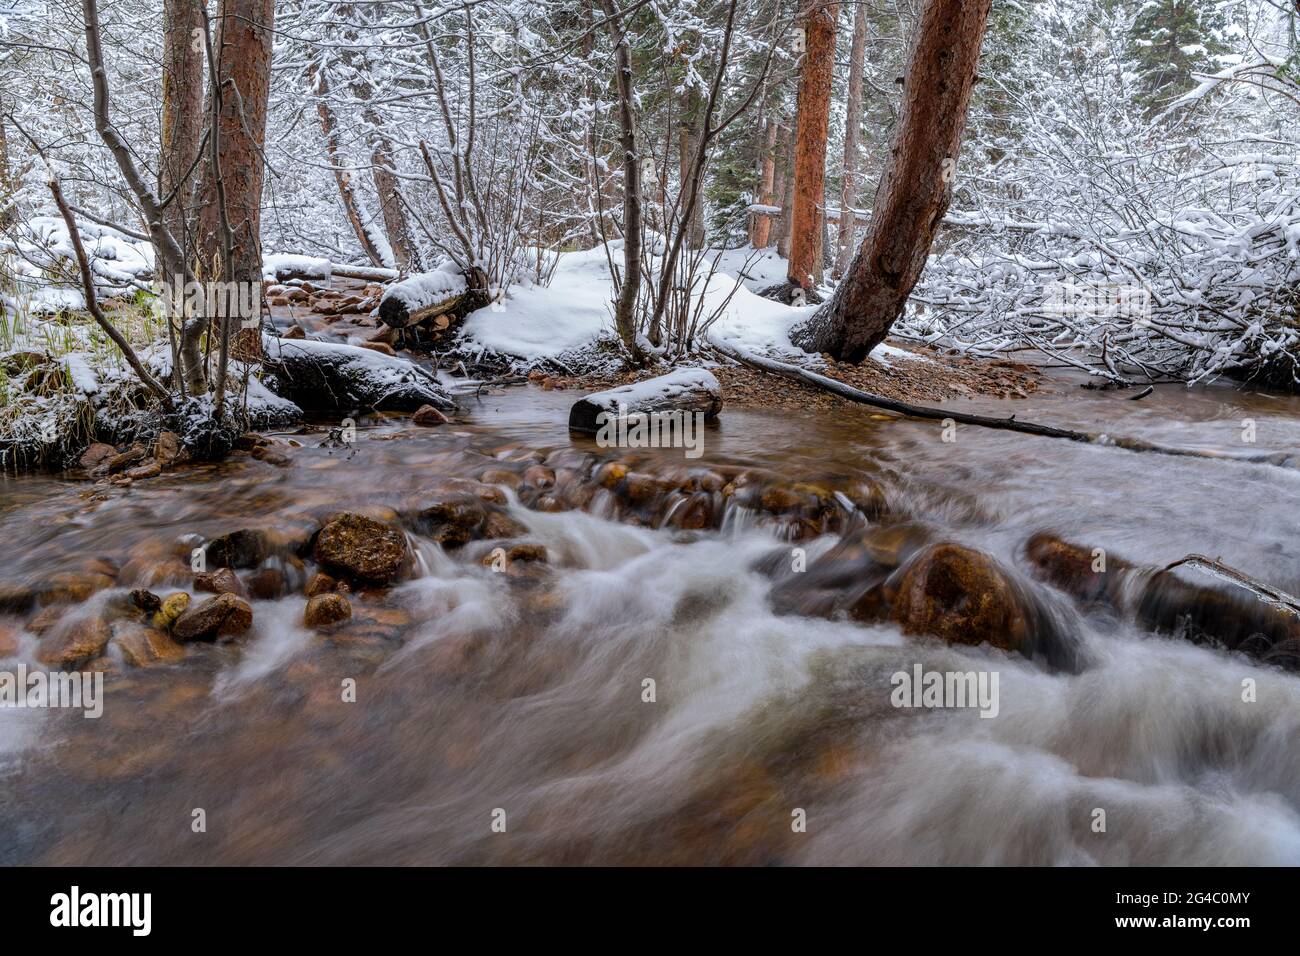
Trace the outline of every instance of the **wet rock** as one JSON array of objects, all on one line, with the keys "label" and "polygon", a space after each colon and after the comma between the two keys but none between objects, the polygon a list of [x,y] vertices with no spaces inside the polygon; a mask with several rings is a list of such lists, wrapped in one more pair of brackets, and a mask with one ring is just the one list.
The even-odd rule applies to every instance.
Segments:
[{"label": "wet rock", "polygon": [[409,570],[411,555],[404,536],[400,530],[359,514],[347,513],[335,518],[322,528],[316,540],[314,555],[316,562],[332,571],[342,573],[365,582],[384,584],[396,580]]},{"label": "wet rock", "polygon": [[479,480],[487,484],[504,485],[512,489],[518,489],[523,482],[521,476],[509,470],[498,468],[491,468],[479,474]]},{"label": "wet rock", "polygon": [[248,594],[259,600],[276,600],[288,593],[290,589],[288,578],[284,570],[278,567],[266,566],[253,571],[244,581]]},{"label": "wet rock", "polygon": [[26,629],[37,636],[42,636],[49,632],[62,620],[68,609],[64,606],[52,606],[44,609],[27,622]]},{"label": "wet rock", "polygon": [[0,613],[26,613],[34,604],[36,600],[36,591],[27,585],[0,583]]},{"label": "wet rock", "polygon": [[124,472],[124,476],[133,480],[143,480],[158,477],[162,471],[162,466],[156,461],[150,461],[128,469]]},{"label": "wet rock", "polygon": [[310,578],[305,587],[304,594],[309,598],[335,591],[339,583],[332,576],[323,572],[317,572]]},{"label": "wet rock", "polygon": [[292,460],[289,456],[270,447],[260,445],[252,450],[251,455],[254,459],[279,467],[287,467],[292,464]]},{"label": "wet rock", "polygon": [[1290,668],[1292,641],[1300,641],[1300,618],[1257,599],[1250,591],[1235,586],[1191,583],[1173,571],[1134,563],[1116,555],[1068,542],[1048,533],[1038,533],[1026,543],[1025,555],[1039,577],[1085,603],[1108,607],[1149,630],[1245,653],[1258,659]]},{"label": "wet rock", "polygon": [[[280,338],[288,340],[302,340],[307,337],[305,332],[301,326],[295,324],[290,326],[289,328],[282,332]],[[284,300],[278,304],[287,304],[287,300]]]},{"label": "wet rock", "polygon": [[308,601],[304,614],[304,624],[310,628],[322,628],[350,619],[352,615],[352,607],[347,598],[340,594],[332,593],[323,593],[313,597]]},{"label": "wet rock", "polygon": [[445,548],[459,547],[474,539],[478,530],[486,519],[486,508],[481,500],[466,493],[447,497],[427,506],[418,513],[417,522],[421,529]]},{"label": "wet rock", "polygon": [[109,474],[117,474],[142,461],[146,456],[146,450],[142,445],[136,444],[125,452],[112,456],[107,462],[107,470]]},{"label": "wet rock", "polygon": [[198,641],[210,641],[222,636],[236,635],[245,632],[251,627],[253,616],[252,608],[248,603],[233,594],[218,595],[189,608],[177,618],[172,628],[172,633],[176,640],[183,642]]},{"label": "wet rock", "polygon": [[51,667],[70,668],[98,656],[107,645],[112,635],[108,622],[99,617],[84,617],[60,623],[42,640],[37,652],[39,662]]},{"label": "wet rock", "polygon": [[[391,356],[395,357],[397,353],[391,345],[384,341],[369,340],[358,343],[360,347],[374,351],[387,356]],[[427,409],[431,406],[423,406]],[[420,421],[416,424],[423,424]]]},{"label": "wet rock", "polygon": [[79,458],[79,466],[90,473],[119,454],[114,446],[100,442],[95,442],[88,446]]},{"label": "wet rock", "polygon": [[1009,651],[1021,651],[1027,638],[1028,625],[1007,576],[990,556],[956,544],[941,543],[926,550],[908,563],[897,583],[897,595],[891,614],[906,633],[935,636],[949,643],[978,645],[985,643]]},{"label": "wet rock", "polygon": [[162,431],[159,435],[155,444],[154,457],[161,467],[171,467],[177,460],[180,455],[181,447],[179,436],[170,431]]},{"label": "wet rock", "polygon": [[162,600],[158,595],[144,588],[138,588],[130,591],[129,598],[134,606],[147,614],[154,614],[161,608]]},{"label": "wet rock", "polygon": [[224,534],[211,540],[205,547],[206,562],[210,565],[219,568],[253,568],[262,562],[271,552],[271,544],[266,532],[259,529],[241,529]]},{"label": "wet rock", "polygon": [[523,472],[523,482],[538,488],[548,488],[554,485],[556,480],[555,472],[544,465],[532,465]]},{"label": "wet rock", "polygon": [[20,645],[20,631],[18,627],[7,622],[0,622],[0,660],[17,655]]},{"label": "wet rock", "polygon": [[520,523],[502,511],[489,510],[482,525],[481,536],[486,539],[513,538],[527,533],[527,529]]},{"label": "wet rock", "polygon": [[186,653],[185,649],[164,631],[136,623],[126,623],[115,629],[112,641],[113,645],[119,648],[126,662],[135,667],[147,667],[163,663],[171,663],[183,658]]},{"label": "wet rock", "polygon": [[183,592],[176,592],[163,599],[160,607],[153,617],[154,627],[166,630],[171,628],[179,617],[188,609],[191,602],[190,594]]},{"label": "wet rock", "polygon": [[547,549],[539,543],[523,542],[512,546],[507,552],[507,559],[511,562],[519,561],[526,562],[546,562],[548,557]]},{"label": "wet rock", "polygon": [[48,604],[83,603],[94,594],[107,588],[114,586],[116,580],[114,576],[98,571],[72,571],[53,574],[38,586],[41,603]]},{"label": "wet rock", "polygon": [[193,585],[195,590],[215,594],[234,594],[238,596],[246,596],[247,592],[243,584],[232,570],[226,566],[215,571],[199,573],[194,578]]},{"label": "wet rock", "polygon": [[424,405],[415,412],[412,417],[414,424],[424,427],[434,427],[450,423],[450,418],[438,409],[430,405]]}]

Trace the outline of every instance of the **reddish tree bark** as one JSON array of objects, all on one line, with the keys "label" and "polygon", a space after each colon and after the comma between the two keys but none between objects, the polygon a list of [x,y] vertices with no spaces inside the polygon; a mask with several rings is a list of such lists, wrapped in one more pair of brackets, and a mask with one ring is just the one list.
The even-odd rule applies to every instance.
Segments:
[{"label": "reddish tree bark", "polygon": [[[266,126],[274,24],[274,0],[221,0],[214,49],[217,82],[220,86],[220,113],[210,134],[215,136],[219,159],[215,165],[210,156],[205,164],[199,195],[198,236],[203,278],[260,284],[262,273],[260,233],[260,209],[264,170],[263,150]],[[248,358],[260,355],[260,331],[240,330],[235,343],[235,356]],[[229,251],[225,232],[227,223],[231,232]],[[221,262],[221,269],[214,274],[213,262]]]},{"label": "reddish tree bark", "polygon": [[[775,152],[778,124],[769,118],[766,125],[761,145],[759,163],[759,185],[757,201],[760,205],[771,207],[776,201],[774,193],[776,164]],[[751,214],[750,231],[750,241],[752,246],[757,249],[765,248],[769,245],[772,228],[772,215],[764,212]]]},{"label": "reddish tree bark", "polygon": [[854,208],[857,201],[857,183],[863,107],[863,62],[867,33],[866,4],[860,2],[855,11],[850,57],[839,221],[838,226],[836,259],[832,274],[835,279],[840,279],[849,267],[853,251],[853,241],[856,223]]},{"label": "reddish tree bark", "polygon": [[951,182],[964,130],[969,102],[991,0],[927,0],[919,21],[904,82],[900,119],[875,198],[870,230],[831,300],[792,334],[792,341],[808,351],[829,353],[838,360],[859,362],[882,341],[901,312],[926,262],[933,238],[951,200]]},{"label": "reddish tree bark", "polygon": [[[202,44],[196,48],[194,31],[205,29],[200,0],[163,0],[163,18],[162,91],[158,180],[160,198],[168,197],[181,186],[198,158],[204,124],[203,98],[205,64]],[[187,246],[186,237],[190,232],[187,209],[190,188],[185,186],[164,211],[164,225],[183,248]],[[163,255],[158,254],[158,276],[165,284],[171,280]]]},{"label": "reddish tree bark", "polygon": [[792,215],[794,179],[793,175],[794,155],[794,136],[792,131],[787,128],[782,128],[779,137],[777,152],[777,164],[774,183],[774,194],[780,198],[780,210],[774,222],[775,236],[775,243],[778,255],[784,258],[790,258],[791,219]]},{"label": "reddish tree bark", "polygon": [[317,96],[317,111],[324,139],[327,158],[332,168],[335,181],[346,216],[363,251],[374,266],[386,265],[367,228],[356,195],[351,173],[342,167],[337,121],[329,101],[330,90],[324,64],[312,64],[311,71],[315,92]]},{"label": "reddish tree bark", "polygon": [[810,291],[820,282],[822,275],[822,218],[824,211],[825,161],[838,12],[839,4],[809,0],[801,14],[801,26],[805,33],[805,48],[797,105],[794,170],[793,206],[791,214],[791,237],[788,276],[790,282]]}]

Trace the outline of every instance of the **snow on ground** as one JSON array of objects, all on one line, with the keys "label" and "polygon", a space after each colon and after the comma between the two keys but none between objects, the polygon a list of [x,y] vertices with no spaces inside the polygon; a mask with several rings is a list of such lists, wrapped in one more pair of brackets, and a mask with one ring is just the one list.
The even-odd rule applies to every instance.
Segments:
[{"label": "snow on ground", "polygon": [[[468,315],[462,330],[461,345],[511,355],[531,362],[591,344],[603,332],[613,333],[612,300],[615,295],[608,260],[622,263],[622,241],[610,242],[608,254],[600,246],[584,251],[561,254],[550,286],[513,286],[505,300]],[[762,297],[756,292],[786,279],[787,261],[771,249],[759,251],[747,246],[734,249],[708,251],[699,270],[705,274],[716,261],[717,269],[701,293],[705,299],[702,315],[720,313],[707,335],[746,350],[778,357],[806,356],[788,339],[792,327],[815,312],[817,306],[791,307]],[[896,358],[920,359],[912,353],[882,344],[871,356],[886,364]]]}]

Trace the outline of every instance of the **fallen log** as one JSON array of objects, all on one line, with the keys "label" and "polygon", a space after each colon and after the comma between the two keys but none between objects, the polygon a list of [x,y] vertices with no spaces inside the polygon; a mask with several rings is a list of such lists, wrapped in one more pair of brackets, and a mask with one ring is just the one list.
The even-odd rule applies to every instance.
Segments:
[{"label": "fallen log", "polygon": [[396,269],[360,266],[334,263],[325,258],[291,254],[266,254],[263,259],[263,277],[279,282],[291,280],[328,280],[334,276],[372,282],[389,282],[398,278],[400,274]]},{"label": "fallen log", "polygon": [[608,422],[622,416],[630,418],[658,413],[703,413],[705,420],[716,418],[722,407],[721,387],[715,376],[705,368],[684,368],[662,376],[591,394],[580,399],[570,408],[569,429],[595,434]]},{"label": "fallen log", "polygon": [[916,405],[866,392],[804,368],[762,357],[710,337],[709,344],[719,353],[744,365],[825,390],[848,400],[911,417],[960,423],[1045,437],[1061,438],[1075,442],[1183,457],[1193,457],[1292,468],[1296,465],[1294,453],[1284,452],[1237,455],[1218,451],[1187,449],[1161,445],[1138,438],[1113,436],[1100,432],[1084,432],[1010,418],[996,418],[947,409]]},{"label": "fallen log", "polygon": [[381,321],[392,328],[402,329],[429,322],[439,329],[446,329],[451,323],[453,313],[469,295],[469,288],[465,277],[458,272],[440,271],[412,275],[387,287],[381,297],[378,314]]}]

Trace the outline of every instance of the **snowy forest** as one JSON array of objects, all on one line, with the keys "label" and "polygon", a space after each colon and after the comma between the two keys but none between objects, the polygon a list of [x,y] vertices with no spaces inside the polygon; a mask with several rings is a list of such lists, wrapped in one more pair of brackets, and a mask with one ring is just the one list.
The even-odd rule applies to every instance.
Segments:
[{"label": "snowy forest", "polygon": [[[103,721],[0,720],[0,770],[15,786],[0,825],[42,819],[0,862],[1111,864],[1300,863],[1300,563],[1300,392],[1300,2],[1255,0],[0,0],[0,541],[0,666],[49,666],[106,682]],[[157,819],[219,805],[239,825],[189,840],[153,837]],[[303,824],[285,805],[343,785],[395,803],[378,811],[336,806]],[[925,674],[969,674],[981,711],[920,691]],[[149,796],[110,825],[96,804],[147,781]],[[187,727],[196,745],[141,740],[146,720]],[[215,782],[202,803],[180,792],[177,778]],[[23,773],[12,760],[30,753],[50,774]],[[205,724],[193,699],[227,716]],[[278,766],[273,785],[248,755]]]}]

